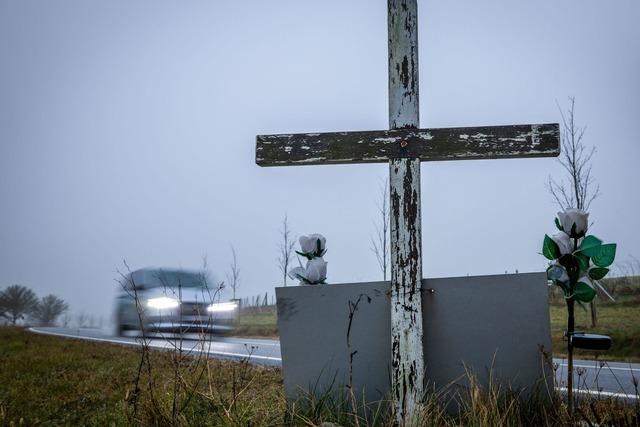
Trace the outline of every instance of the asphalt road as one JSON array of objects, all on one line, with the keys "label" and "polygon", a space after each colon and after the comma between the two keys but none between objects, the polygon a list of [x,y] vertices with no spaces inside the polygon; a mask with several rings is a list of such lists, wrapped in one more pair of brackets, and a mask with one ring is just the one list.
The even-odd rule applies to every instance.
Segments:
[{"label": "asphalt road", "polygon": [[[200,341],[196,335],[180,341],[166,337],[156,336],[148,339],[149,346],[158,349],[171,350],[180,344],[183,351],[195,353],[207,353],[210,357],[237,360],[248,360],[252,363],[275,366],[281,366],[280,344],[278,340],[241,338],[237,337],[211,337],[204,341]],[[640,364],[599,361],[574,360],[574,383],[578,386],[577,393],[602,395],[608,397],[616,397],[628,399],[638,399],[636,387],[633,380],[640,381]],[[116,337],[103,330],[97,329],[51,328],[30,328],[33,332],[64,337],[73,338],[135,346],[140,345],[140,339],[136,337]],[[562,359],[554,359],[557,383],[561,391],[565,390],[565,385],[567,369],[566,360]]]},{"label": "asphalt road", "polygon": [[[209,336],[206,340],[201,341],[197,335],[184,335],[182,342],[167,336],[156,335],[147,339],[148,346],[156,349],[173,350],[180,344],[182,351],[196,354],[204,352],[215,358],[239,360],[247,359],[253,363],[276,366],[281,366],[280,344],[277,340]],[[134,346],[141,345],[141,339],[137,337],[128,337],[114,336],[102,329],[88,329],[45,327],[30,328],[30,330],[37,333],[102,342],[106,342]]]}]

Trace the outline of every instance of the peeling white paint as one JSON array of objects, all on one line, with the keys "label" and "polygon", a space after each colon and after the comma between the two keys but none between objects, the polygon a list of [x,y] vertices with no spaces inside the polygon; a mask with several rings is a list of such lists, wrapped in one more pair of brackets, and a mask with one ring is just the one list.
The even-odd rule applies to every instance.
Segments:
[{"label": "peeling white paint", "polygon": [[419,139],[429,141],[433,139],[433,136],[429,131],[425,132],[418,133],[418,137]]},{"label": "peeling white paint", "polygon": [[326,159],[326,157],[315,157],[313,158],[307,158],[302,160],[298,160],[297,163],[320,163],[325,161]]},{"label": "peeling white paint", "polygon": [[493,135],[486,134],[478,132],[471,136],[472,140],[473,139],[485,140],[493,137]]},{"label": "peeling white paint", "polygon": [[401,138],[399,137],[379,137],[375,138],[374,142],[385,143],[394,143],[398,142]]},{"label": "peeling white paint", "polygon": [[[420,159],[399,159],[390,161],[390,214],[391,308],[391,345],[392,357],[391,376],[392,394],[398,423],[403,426],[412,423],[418,412],[423,395],[424,375],[422,308],[420,293],[422,274],[420,198]],[[419,100],[417,0],[388,0],[388,28],[389,124],[391,129],[410,127],[419,129]]]}]

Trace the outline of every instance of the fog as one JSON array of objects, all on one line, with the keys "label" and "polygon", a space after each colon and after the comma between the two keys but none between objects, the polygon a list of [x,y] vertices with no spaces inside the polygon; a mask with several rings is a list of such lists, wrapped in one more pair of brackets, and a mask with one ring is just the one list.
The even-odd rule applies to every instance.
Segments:
[{"label": "fog", "polygon": [[[199,268],[205,255],[212,273],[222,280],[231,260],[231,244],[237,249],[240,272],[239,296],[270,292],[282,282],[277,262],[280,224],[285,213],[295,234],[322,233],[327,237],[328,282],[333,283],[382,279],[371,247],[380,184],[388,175],[387,164],[261,168],[255,165],[255,134],[387,129],[387,64],[386,1],[367,1],[122,1],[94,2],[63,0],[53,2],[0,0],[0,288],[18,282],[41,294],[54,293],[68,301],[72,311],[109,316],[119,270],[149,266]],[[592,232],[607,241],[618,242],[618,261],[640,256],[638,139],[636,128],[640,111],[640,4],[636,0],[605,2],[590,0],[520,2],[467,0],[453,2],[419,1],[421,127],[439,127],[558,122],[568,96],[576,96],[576,123],[586,126],[585,143],[597,146],[592,169],[602,194],[591,207]],[[422,164],[422,209],[424,273],[428,277],[539,271],[546,266],[540,251],[543,234],[554,232],[553,218],[558,208],[544,186],[549,175],[559,178],[563,171],[555,158],[437,162]]]}]

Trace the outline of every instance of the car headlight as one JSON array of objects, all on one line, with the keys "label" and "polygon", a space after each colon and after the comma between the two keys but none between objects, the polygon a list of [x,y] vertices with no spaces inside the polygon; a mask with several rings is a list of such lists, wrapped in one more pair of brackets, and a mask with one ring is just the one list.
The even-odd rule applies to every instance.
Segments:
[{"label": "car headlight", "polygon": [[235,310],[238,306],[239,305],[235,302],[226,302],[222,303],[218,303],[212,304],[207,307],[207,311],[212,312],[227,312]]},{"label": "car headlight", "polygon": [[179,301],[175,299],[167,297],[160,297],[156,298],[152,298],[147,301],[147,305],[152,308],[159,309],[164,309],[175,308],[179,306]]}]

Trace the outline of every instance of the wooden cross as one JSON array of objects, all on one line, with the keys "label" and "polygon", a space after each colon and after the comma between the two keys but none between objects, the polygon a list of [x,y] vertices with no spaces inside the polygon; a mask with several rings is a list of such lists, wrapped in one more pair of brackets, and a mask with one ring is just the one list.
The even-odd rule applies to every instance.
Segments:
[{"label": "wooden cross", "polygon": [[557,156],[560,152],[559,124],[534,124],[486,127],[419,129],[417,4],[415,0],[388,0],[389,130],[350,132],[269,135],[257,135],[256,150],[256,163],[261,166],[276,166],[388,162],[390,167],[390,215],[392,366],[392,391],[399,423],[411,422],[424,390],[423,331],[421,296],[420,292],[422,276],[420,194],[420,161],[541,157]]}]

